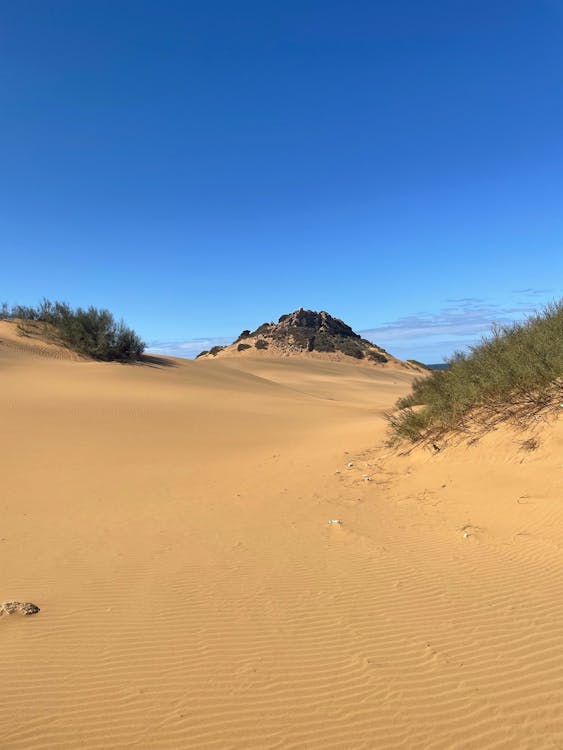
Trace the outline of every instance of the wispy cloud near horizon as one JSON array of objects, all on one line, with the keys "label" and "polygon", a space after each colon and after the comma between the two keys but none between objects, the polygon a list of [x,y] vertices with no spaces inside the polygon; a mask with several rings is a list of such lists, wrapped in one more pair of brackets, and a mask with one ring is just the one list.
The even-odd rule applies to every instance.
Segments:
[{"label": "wispy cloud near horizon", "polygon": [[201,352],[210,349],[215,346],[220,346],[227,345],[233,342],[234,337],[210,337],[208,338],[197,338],[179,342],[159,341],[152,341],[146,349],[147,353],[156,354],[185,358],[194,358]]},{"label": "wispy cloud near horizon", "polygon": [[502,305],[493,303],[484,298],[471,297],[447,299],[446,306],[435,312],[421,312],[386,322],[381,325],[361,331],[363,336],[388,349],[401,358],[414,358],[429,362],[433,359],[444,359],[457,350],[464,349],[476,343],[491,330],[492,324],[510,324],[536,312],[541,305],[535,304],[534,298],[545,297],[551,290],[524,289],[517,293],[526,299],[516,300],[511,304]]}]

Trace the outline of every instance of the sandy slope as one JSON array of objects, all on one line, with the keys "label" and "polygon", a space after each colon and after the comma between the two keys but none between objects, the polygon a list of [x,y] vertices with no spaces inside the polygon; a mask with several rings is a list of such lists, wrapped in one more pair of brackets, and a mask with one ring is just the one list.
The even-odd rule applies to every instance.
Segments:
[{"label": "sandy slope", "polygon": [[[287,749],[460,748],[553,748],[563,746],[563,663],[561,571],[561,427],[538,425],[542,445],[534,452],[519,451],[508,431],[490,435],[481,445],[400,457],[379,446],[384,432],[382,413],[409,385],[409,373],[308,360],[178,361],[172,367],[128,366],[64,360],[9,345],[3,327],[0,333],[1,470],[0,599],[31,600],[43,608],[38,616],[0,618],[0,723],[5,748],[280,748]],[[327,526],[328,518],[342,518],[343,526]]]}]

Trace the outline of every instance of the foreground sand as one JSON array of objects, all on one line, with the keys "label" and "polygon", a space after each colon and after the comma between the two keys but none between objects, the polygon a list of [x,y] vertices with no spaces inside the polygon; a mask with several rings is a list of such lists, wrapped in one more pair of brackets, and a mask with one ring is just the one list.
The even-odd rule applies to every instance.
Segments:
[{"label": "foreground sand", "polygon": [[[240,359],[138,367],[71,361],[52,351],[18,347],[0,329],[1,472],[0,599],[30,600],[43,608],[34,618],[0,618],[0,723],[4,748],[206,748],[227,749],[550,748],[563,747],[563,600],[561,491],[563,434],[560,425],[538,424],[540,447],[531,453],[518,449],[518,436],[502,429],[475,446],[398,456],[381,446],[385,428],[381,413],[409,387],[409,373],[317,361]],[[329,518],[342,518],[343,526],[326,524]]]}]

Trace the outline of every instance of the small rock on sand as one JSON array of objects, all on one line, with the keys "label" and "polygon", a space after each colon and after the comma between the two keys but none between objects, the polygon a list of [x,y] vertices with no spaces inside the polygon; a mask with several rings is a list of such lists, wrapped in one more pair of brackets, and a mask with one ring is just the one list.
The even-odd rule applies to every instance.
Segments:
[{"label": "small rock on sand", "polygon": [[40,608],[35,604],[28,602],[9,601],[0,604],[0,614],[6,614],[10,615],[17,612],[25,616],[33,615],[39,612]]}]

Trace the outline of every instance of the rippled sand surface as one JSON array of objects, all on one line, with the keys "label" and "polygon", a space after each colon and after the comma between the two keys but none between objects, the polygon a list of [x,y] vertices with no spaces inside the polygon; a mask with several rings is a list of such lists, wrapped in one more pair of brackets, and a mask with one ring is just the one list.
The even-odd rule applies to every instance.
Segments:
[{"label": "rippled sand surface", "polygon": [[559,423],[537,424],[538,448],[530,452],[519,447],[523,437],[502,428],[476,444],[401,456],[384,447],[384,411],[410,387],[410,372],[319,360],[236,359],[129,366],[78,361],[57,348],[21,341],[7,322],[0,324],[0,465],[2,478],[0,544],[0,600],[32,601],[41,607],[39,615],[0,617],[0,723],[5,748],[90,748],[348,750],[394,748],[537,749],[563,747],[563,575],[562,571],[563,432]]}]

